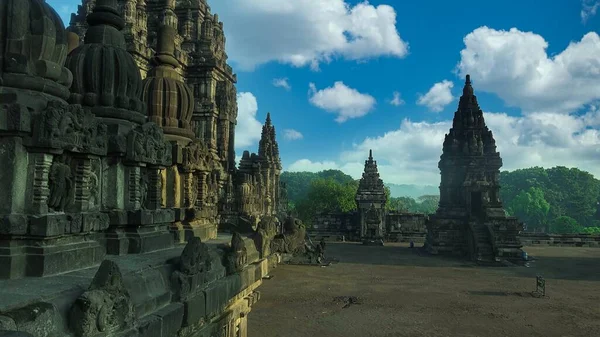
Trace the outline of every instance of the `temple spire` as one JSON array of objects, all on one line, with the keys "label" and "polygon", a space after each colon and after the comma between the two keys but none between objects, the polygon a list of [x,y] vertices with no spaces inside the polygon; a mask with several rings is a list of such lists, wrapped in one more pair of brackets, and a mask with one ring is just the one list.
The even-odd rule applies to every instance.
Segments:
[{"label": "temple spire", "polygon": [[266,119],[266,123],[264,124],[268,125],[271,125],[271,119],[270,112],[268,112],[267,115]]},{"label": "temple spire", "polygon": [[371,161],[373,160],[372,151],[372,149],[370,149],[369,152],[369,156],[368,160]]}]

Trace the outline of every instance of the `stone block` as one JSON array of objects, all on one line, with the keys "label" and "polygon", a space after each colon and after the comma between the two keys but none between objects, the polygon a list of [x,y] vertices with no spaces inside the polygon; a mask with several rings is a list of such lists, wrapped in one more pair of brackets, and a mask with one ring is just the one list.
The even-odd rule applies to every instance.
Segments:
[{"label": "stone block", "polygon": [[10,331],[0,330],[0,337],[34,337],[34,336],[26,332],[12,331]]},{"label": "stone block", "polygon": [[175,214],[174,210],[170,209],[161,209],[159,210],[155,210],[153,216],[153,223],[158,224],[164,224],[171,223],[175,221]]},{"label": "stone block", "polygon": [[0,234],[7,235],[23,235],[27,234],[27,229],[28,221],[27,216],[21,215],[11,214],[0,219]]},{"label": "stone block", "polygon": [[161,328],[162,323],[160,317],[158,317],[153,315],[149,315],[139,320],[139,325],[138,329],[139,337],[162,337],[162,326]]},{"label": "stone block", "polygon": [[128,223],[132,225],[143,225],[154,224],[154,211],[150,210],[141,209],[141,210],[130,211],[128,215]]},{"label": "stone block", "polygon": [[176,336],[182,325],[184,314],[184,305],[181,303],[172,303],[167,306],[157,311],[154,315],[160,318],[161,322],[161,337],[167,337]]},{"label": "stone block", "polygon": [[48,237],[57,236],[65,234],[65,229],[68,228],[70,232],[70,223],[67,218],[67,214],[47,214],[49,215],[30,217],[30,229],[29,234],[33,236],[37,236]]},{"label": "stone block", "polygon": [[217,314],[222,311],[225,305],[230,298],[229,289],[229,284],[225,280],[221,279],[213,283],[207,287],[204,291],[205,296],[206,300],[206,316],[211,317]]},{"label": "stone block", "polygon": [[61,319],[60,314],[56,308],[51,303],[39,302],[5,313],[4,315],[13,319],[19,332],[28,333],[34,336],[62,336],[62,326],[60,326]]},{"label": "stone block", "polygon": [[206,316],[207,313],[206,308],[206,296],[204,292],[198,292],[192,297],[188,299],[183,303],[184,309],[183,321],[182,326],[188,326],[192,325],[196,323]]},{"label": "stone block", "polygon": [[102,231],[108,229],[110,223],[110,219],[108,214],[102,213],[83,213],[82,216],[82,232],[87,233],[93,231]]},{"label": "stone block", "polygon": [[127,211],[123,210],[113,210],[108,212],[109,222],[109,224],[115,226],[122,225],[126,225],[128,222],[128,215]]}]

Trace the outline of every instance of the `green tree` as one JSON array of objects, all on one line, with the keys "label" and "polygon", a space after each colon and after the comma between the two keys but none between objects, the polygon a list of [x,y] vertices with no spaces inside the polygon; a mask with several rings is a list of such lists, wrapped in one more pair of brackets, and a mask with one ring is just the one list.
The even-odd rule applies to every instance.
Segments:
[{"label": "green tree", "polygon": [[394,197],[390,199],[390,202],[388,208],[390,210],[392,210],[404,212],[418,212],[418,205],[416,201],[412,198],[410,197]]},{"label": "green tree", "polygon": [[507,210],[510,215],[516,216],[526,223],[527,223],[528,227],[534,231],[544,228],[550,208],[550,204],[544,199],[544,193],[540,187],[530,187],[529,189],[519,192],[510,202]]},{"label": "green tree", "polygon": [[423,195],[418,198],[419,203],[418,206],[418,212],[426,214],[432,214],[436,212],[437,210],[440,198],[439,195]]},{"label": "green tree", "polygon": [[353,180],[345,183],[341,183],[331,178],[327,179],[318,178],[312,181],[308,189],[306,197],[298,201],[296,205],[298,216],[303,222],[310,224],[317,214],[329,212],[348,212],[356,209],[355,195],[359,184]]},{"label": "green tree", "polygon": [[551,233],[562,234],[566,234],[579,233],[583,231],[583,227],[578,224],[576,220],[568,216],[561,216],[552,220],[550,224],[550,229]]}]

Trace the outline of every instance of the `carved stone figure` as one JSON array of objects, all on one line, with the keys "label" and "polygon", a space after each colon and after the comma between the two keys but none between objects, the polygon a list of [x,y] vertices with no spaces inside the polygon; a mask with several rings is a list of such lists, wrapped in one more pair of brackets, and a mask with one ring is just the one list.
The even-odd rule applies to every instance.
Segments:
[{"label": "carved stone figure", "polygon": [[92,171],[90,172],[89,183],[89,190],[90,196],[89,198],[90,206],[95,206],[100,204],[100,186],[98,176]]},{"label": "carved stone figure", "polygon": [[130,327],[134,318],[134,311],[129,294],[123,282],[123,277],[117,264],[110,260],[103,261],[94,278],[88,290],[79,296],[71,308],[69,324],[77,337],[90,337],[111,335]]},{"label": "carved stone figure", "polygon": [[247,249],[245,245],[244,241],[242,237],[238,232],[234,232],[229,249],[226,255],[226,263],[227,273],[229,274],[241,271],[248,263],[247,258]]},{"label": "carved stone figure", "polygon": [[142,172],[140,175],[139,188],[140,186],[140,205],[142,209],[145,209],[147,204],[148,196],[148,183],[149,185],[148,177],[146,172]]},{"label": "carved stone figure", "polygon": [[201,242],[201,239],[197,237],[192,237],[186,245],[181,255],[179,262],[179,271],[189,275],[209,271],[211,268],[211,260],[208,248],[206,244]]},{"label": "carved stone figure", "polygon": [[50,209],[61,212],[70,204],[73,190],[73,179],[70,166],[66,155],[60,155],[55,160],[50,168],[49,177],[49,182],[50,194],[48,200],[48,205]]}]

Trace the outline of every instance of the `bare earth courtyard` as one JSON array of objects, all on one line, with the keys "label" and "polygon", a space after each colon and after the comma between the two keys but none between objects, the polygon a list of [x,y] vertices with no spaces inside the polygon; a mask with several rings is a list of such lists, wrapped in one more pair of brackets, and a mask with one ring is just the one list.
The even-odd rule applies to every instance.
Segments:
[{"label": "bare earth courtyard", "polygon": [[[348,243],[328,243],[327,255],[340,261],[327,267],[282,265],[272,272],[273,278],[264,282],[260,289],[261,301],[256,304],[249,318],[249,337],[379,336],[383,337],[404,336],[600,336],[600,248],[524,247],[533,260],[528,267],[476,267],[465,261],[421,255],[417,249],[411,249],[401,244],[387,244],[383,247],[366,246]],[[533,298],[530,293],[535,289],[535,274],[545,276],[547,293],[545,298]],[[356,297],[358,303],[348,303],[347,297]]]}]

